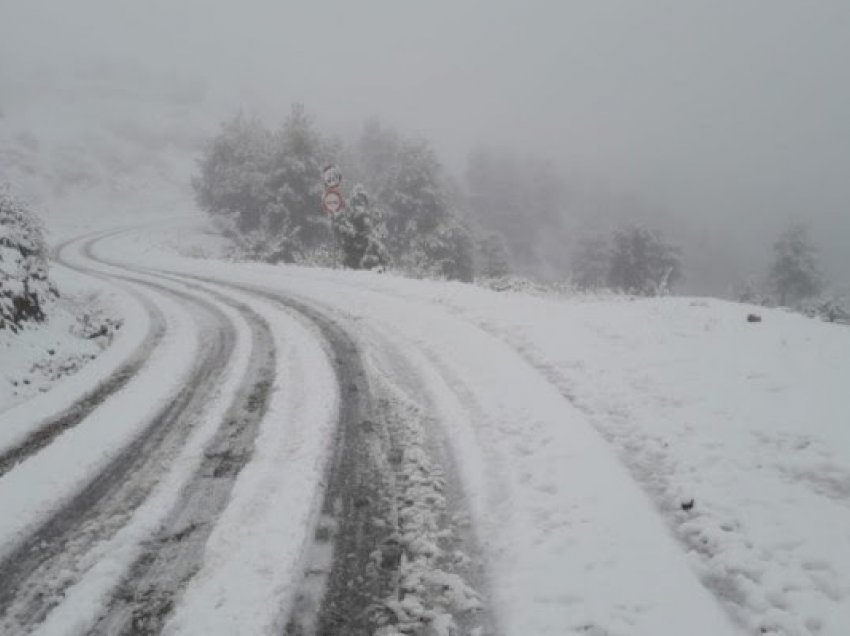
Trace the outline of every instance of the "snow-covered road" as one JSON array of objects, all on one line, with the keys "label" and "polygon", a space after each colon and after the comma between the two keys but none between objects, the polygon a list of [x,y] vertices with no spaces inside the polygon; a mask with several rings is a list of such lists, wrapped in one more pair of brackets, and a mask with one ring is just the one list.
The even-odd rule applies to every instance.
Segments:
[{"label": "snow-covered road", "polygon": [[[411,281],[373,274],[231,263],[179,256],[173,244],[193,238],[195,228],[173,227],[102,234],[67,243],[60,252],[64,265],[116,288],[127,323],[115,344],[91,366],[36,398],[0,414],[0,630],[4,633],[366,634],[651,635],[766,633],[842,636],[850,631],[850,448],[846,407],[837,404],[850,378],[850,331],[773,311],[758,332],[739,318],[745,309],[718,302],[673,299],[577,303],[500,294],[465,285]],[[828,403],[818,422],[803,428],[804,406],[815,400]],[[794,384],[808,373],[824,381]]]}]

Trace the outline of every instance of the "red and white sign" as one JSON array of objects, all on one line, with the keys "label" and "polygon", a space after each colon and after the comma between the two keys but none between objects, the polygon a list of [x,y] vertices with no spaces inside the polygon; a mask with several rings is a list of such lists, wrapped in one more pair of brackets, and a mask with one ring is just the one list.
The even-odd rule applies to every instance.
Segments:
[{"label": "red and white sign", "polygon": [[345,203],[341,194],[335,190],[327,190],[322,198],[322,205],[325,211],[330,214],[335,214],[345,209]]}]

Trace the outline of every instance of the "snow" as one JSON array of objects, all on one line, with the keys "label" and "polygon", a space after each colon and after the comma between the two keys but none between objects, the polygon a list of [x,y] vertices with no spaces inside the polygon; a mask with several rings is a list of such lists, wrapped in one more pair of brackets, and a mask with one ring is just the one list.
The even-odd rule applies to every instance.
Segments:
[{"label": "snow", "polygon": [[[150,327],[147,314],[137,299],[119,287],[75,272],[67,268],[54,266],[51,275],[63,291],[63,297],[52,307],[47,322],[31,326],[15,336],[0,331],[0,350],[2,354],[0,369],[0,453],[20,442],[41,421],[64,411],[83,393],[117,370],[142,343]],[[121,327],[109,342],[103,339],[88,339],[78,335],[80,317],[94,312],[100,306],[105,314],[115,320],[121,320]],[[68,373],[57,372],[64,366],[68,366]]]},{"label": "snow", "polygon": [[329,453],[338,399],[335,374],[328,356],[309,327],[271,305],[243,295],[235,295],[275,325],[278,373],[274,394],[255,445],[254,456],[237,478],[229,505],[218,521],[206,545],[204,565],[187,588],[185,599],[164,631],[170,634],[219,633],[233,635],[246,634],[283,633],[284,625],[278,625],[282,609],[290,605],[301,576],[301,558],[312,535],[311,529],[319,513],[320,485]]},{"label": "snow", "polygon": [[[376,297],[369,300],[370,321],[383,314],[404,327],[403,350],[424,349],[422,357],[415,363],[437,403],[447,409],[440,413],[447,434],[454,437],[454,449],[467,484],[479,484],[469,491],[478,532],[494,579],[492,604],[506,633],[560,634],[566,626],[574,630],[604,629],[609,633],[655,634],[661,631],[715,634],[732,632],[725,617],[697,582],[644,496],[597,434],[568,402],[513,350],[469,324],[417,304],[403,310],[396,301],[380,305]],[[699,626],[690,625],[692,614],[703,617]],[[641,590],[642,582],[652,577],[654,587]]]},{"label": "snow", "polygon": [[[452,452],[489,581],[479,590],[454,581],[460,602],[481,602],[494,610],[503,634],[763,634],[843,636],[850,632],[850,415],[845,396],[850,385],[850,329],[775,310],[701,298],[543,297],[460,284],[409,280],[378,274],[225,262],[211,257],[219,246],[203,228],[171,225],[108,237],[94,248],[98,257],[213,278],[294,296],[333,315],[357,341],[372,371],[392,380],[436,415],[431,423]],[[168,623],[167,633],[251,634],[281,632],[281,610],[289,606],[317,510],[337,395],[332,368],[313,327],[250,292],[225,292],[264,316],[274,331],[279,378],[251,460],[237,478],[232,497],[208,541],[204,561]],[[97,414],[0,479],[0,544],[5,545],[72,486],[44,476],[49,473],[72,484],[91,472],[127,432],[99,430]],[[61,634],[63,624],[84,627],[178,488],[179,475],[169,477],[103,554],[92,573],[75,586],[43,630]],[[179,361],[191,358],[193,325],[178,307],[155,298],[175,331],[137,384],[149,409],[179,384]],[[147,328],[141,320],[79,374],[78,390],[106,374]],[[423,610],[418,596],[396,608],[413,616]],[[440,573],[412,568],[407,573],[421,582]],[[202,438],[197,439],[180,471],[188,471]],[[132,299],[118,295],[115,304],[126,312]],[[428,535],[422,534],[421,554],[427,566]],[[441,617],[431,629],[448,631],[448,619]],[[753,311],[762,315],[760,324],[745,320]],[[128,388],[113,399],[129,401]]]},{"label": "snow", "polygon": [[[457,453],[480,536],[491,562],[494,590],[507,633],[563,633],[564,625],[610,633],[735,633],[717,607],[722,606],[747,632],[844,635],[850,627],[850,435],[845,394],[850,385],[850,330],[784,312],[707,299],[676,298],[646,299],[581,297],[562,301],[482,290],[466,285],[404,280],[372,274],[197,261],[160,254],[154,259],[162,266],[285,290],[341,310],[346,317],[368,325],[375,346],[391,337],[416,365],[440,408],[442,424]],[[763,315],[763,323],[747,323],[746,315],[754,311]],[[108,252],[127,256],[119,240]]]},{"label": "snow", "polygon": [[[219,390],[206,405],[197,426],[150,496],[133,514],[129,522],[109,540],[103,541],[87,556],[84,566],[92,568],[82,580],[65,592],[63,602],[53,610],[36,632],[41,636],[63,636],[88,633],[90,626],[104,610],[109,595],[139,556],[146,542],[159,528],[166,514],[174,507],[183,486],[196,470],[203,456],[205,448],[216,431],[229,405],[232,392],[236,390],[247,367],[250,353],[250,331],[248,326],[235,310],[221,303],[219,307],[232,321],[238,331],[234,354]],[[169,363],[180,367],[180,358],[191,359],[181,349],[165,347],[171,356]],[[136,414],[148,416],[154,412],[157,403],[148,402]],[[180,333],[185,339],[188,334]]]},{"label": "snow", "polygon": [[[433,426],[451,449],[489,581],[479,588],[452,581],[460,603],[482,602],[496,611],[502,633],[517,636],[573,633],[611,636],[757,633],[790,636],[847,636],[850,624],[850,329],[775,310],[705,299],[558,298],[372,274],[215,261],[222,244],[205,227],[173,224],[107,239],[96,251],[118,261],[181,271],[297,295],[333,314],[357,339],[373,372],[392,379],[436,415]],[[109,347],[70,335],[75,315],[60,304],[49,322],[0,341],[0,453],[112,374],[136,352],[152,325],[145,304],[159,306],[170,329],[139,375],[74,428],[0,478],[0,556],[96,473],[178,389],[198,346],[198,326],[184,306],[160,294],[95,280],[56,265],[51,274],[65,296],[80,298],[94,291],[124,323]],[[202,566],[174,610],[167,633],[252,634],[281,632],[281,612],[290,605],[314,522],[337,396],[332,370],[315,329],[263,300],[227,291],[266,318],[274,331],[278,380],[250,462],[239,474],[227,507],[209,537]],[[118,93],[96,83],[70,100],[72,79],[38,80],[39,101],[16,86],[0,120],[0,171],[46,215],[54,243],[84,233],[180,216],[191,219],[191,157],[214,126],[197,103],[145,98],[137,77]],[[219,391],[161,482],[122,529],[86,556],[88,570],[41,627],[39,634],[84,633],[175,501],[220,419],[247,357],[247,327],[233,310],[221,307],[237,327],[237,353]],[[53,382],[50,371],[27,373],[52,358],[81,361],[99,353],[79,371]],[[423,560],[405,572],[419,583],[441,576],[427,560],[429,533],[413,534]],[[421,597],[410,595],[397,611],[414,619],[425,612]],[[448,619],[441,617],[431,629],[448,633]],[[750,312],[762,314],[763,323],[746,323]],[[521,283],[498,281],[494,286],[519,288]]]},{"label": "snow", "polygon": [[148,422],[151,415],[170,401],[188,372],[198,344],[196,326],[186,311],[175,300],[160,296],[156,301],[174,329],[164,337],[163,346],[156,349],[148,362],[125,390],[110,397],[81,423],[67,431],[39,453],[16,465],[0,481],[0,496],[4,514],[0,516],[0,556],[5,554],[24,538],[29,530],[58,508],[113,459],[117,452],[137,436]]}]

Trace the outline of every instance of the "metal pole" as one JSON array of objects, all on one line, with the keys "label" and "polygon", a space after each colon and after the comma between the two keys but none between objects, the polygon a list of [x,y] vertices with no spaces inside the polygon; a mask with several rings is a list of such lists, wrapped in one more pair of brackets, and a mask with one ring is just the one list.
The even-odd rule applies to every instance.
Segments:
[{"label": "metal pole", "polygon": [[332,214],[330,218],[331,224],[331,229],[333,248],[333,268],[338,269],[340,268],[336,230],[334,222],[334,217]]}]

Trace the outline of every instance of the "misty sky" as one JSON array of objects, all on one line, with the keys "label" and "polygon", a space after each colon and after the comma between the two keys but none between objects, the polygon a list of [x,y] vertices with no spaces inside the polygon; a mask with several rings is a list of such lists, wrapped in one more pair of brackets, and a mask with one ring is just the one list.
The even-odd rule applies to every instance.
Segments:
[{"label": "misty sky", "polygon": [[467,151],[480,141],[508,145],[550,156],[575,180],[631,194],[669,214],[695,220],[697,228],[738,228],[730,240],[753,236],[765,225],[771,235],[790,218],[808,219],[827,254],[832,274],[850,270],[850,257],[844,258],[850,238],[850,3],[845,0],[777,0],[478,2],[409,2],[402,0],[303,3],[263,0],[44,1],[0,0],[0,91],[19,85],[22,78],[74,77],[98,68],[131,78],[136,72],[205,89],[207,113],[224,118],[240,106],[278,122],[292,101],[303,101],[323,129],[347,133],[373,114],[409,133],[430,138],[450,167],[461,172]]}]

